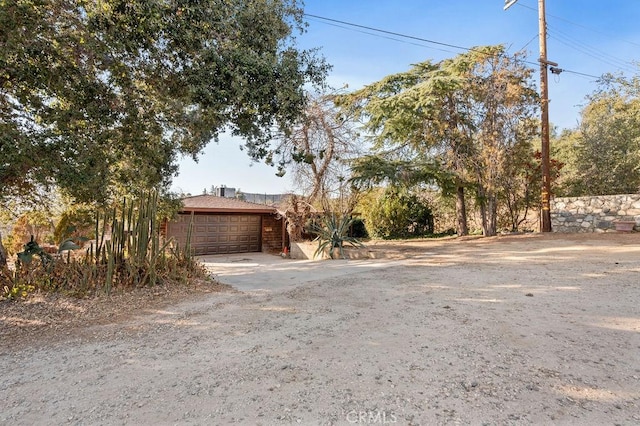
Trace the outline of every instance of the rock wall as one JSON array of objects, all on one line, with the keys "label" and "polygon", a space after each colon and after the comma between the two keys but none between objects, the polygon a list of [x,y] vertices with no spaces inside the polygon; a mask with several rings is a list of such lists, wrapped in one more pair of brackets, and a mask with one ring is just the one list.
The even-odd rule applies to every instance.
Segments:
[{"label": "rock wall", "polygon": [[564,197],[551,200],[551,214],[553,232],[605,232],[615,230],[615,221],[635,221],[637,230],[640,226],[640,194],[626,194],[620,195],[577,197]]}]

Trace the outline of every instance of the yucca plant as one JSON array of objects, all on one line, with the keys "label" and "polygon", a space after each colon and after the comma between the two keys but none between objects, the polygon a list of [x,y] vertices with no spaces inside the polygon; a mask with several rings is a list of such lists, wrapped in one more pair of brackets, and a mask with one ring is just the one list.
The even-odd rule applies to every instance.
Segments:
[{"label": "yucca plant", "polygon": [[320,243],[314,255],[316,257],[328,248],[330,258],[334,259],[334,252],[337,247],[340,258],[345,258],[343,248],[345,243],[355,247],[362,247],[363,245],[359,240],[353,237],[349,236],[349,231],[354,219],[348,215],[339,215],[335,213],[330,213],[322,217],[319,221],[315,221],[307,228],[309,232],[317,235],[316,240]]}]

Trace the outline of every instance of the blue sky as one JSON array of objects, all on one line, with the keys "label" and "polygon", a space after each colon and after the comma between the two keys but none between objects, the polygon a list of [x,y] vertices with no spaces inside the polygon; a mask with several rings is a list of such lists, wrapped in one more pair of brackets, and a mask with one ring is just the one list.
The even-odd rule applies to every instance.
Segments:
[{"label": "blue sky", "polygon": [[[567,70],[558,76],[549,75],[550,121],[560,128],[574,128],[585,96],[596,90],[595,77],[607,72],[638,73],[639,67],[632,63],[640,61],[640,0],[546,0],[548,36],[548,59],[558,63],[560,68]],[[505,43],[511,53],[525,49],[534,68],[539,55],[537,0],[520,0],[507,11],[503,10],[504,0],[307,0],[304,11],[308,14],[456,46],[467,47]],[[335,87],[347,86],[354,90],[394,73],[405,71],[413,64],[429,59],[436,61],[455,56],[463,50],[377,32],[307,16],[308,27],[306,33],[297,36],[298,47],[305,48],[317,47],[333,67],[328,80]],[[263,164],[251,162],[246,153],[239,150],[242,140],[223,137],[219,144],[211,143],[200,156],[198,164],[187,158],[180,161],[180,174],[174,181],[173,189],[198,194],[206,187],[224,185],[241,189],[246,192],[277,193],[296,189],[286,174],[283,178],[275,177],[276,170]]]}]

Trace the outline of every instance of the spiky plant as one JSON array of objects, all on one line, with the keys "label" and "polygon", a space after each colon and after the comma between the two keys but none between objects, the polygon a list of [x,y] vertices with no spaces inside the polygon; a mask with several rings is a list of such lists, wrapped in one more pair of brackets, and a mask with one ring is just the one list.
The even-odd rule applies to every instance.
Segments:
[{"label": "spiky plant", "polygon": [[308,229],[309,232],[317,235],[316,239],[319,243],[318,248],[314,254],[314,258],[329,248],[329,257],[334,259],[334,254],[336,247],[341,258],[345,258],[343,248],[345,243],[355,247],[362,247],[363,245],[359,240],[353,237],[349,236],[349,229],[354,220],[351,216],[345,215],[338,215],[335,213],[325,214],[319,221],[312,222]]}]

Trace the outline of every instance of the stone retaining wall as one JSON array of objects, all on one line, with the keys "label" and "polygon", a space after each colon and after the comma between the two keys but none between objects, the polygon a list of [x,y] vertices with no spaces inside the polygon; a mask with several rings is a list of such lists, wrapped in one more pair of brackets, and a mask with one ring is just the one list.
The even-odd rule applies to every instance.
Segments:
[{"label": "stone retaining wall", "polygon": [[635,221],[637,230],[640,226],[640,194],[625,194],[619,195],[576,197],[562,197],[551,200],[551,214],[553,232],[605,232],[615,230],[615,221]]}]

